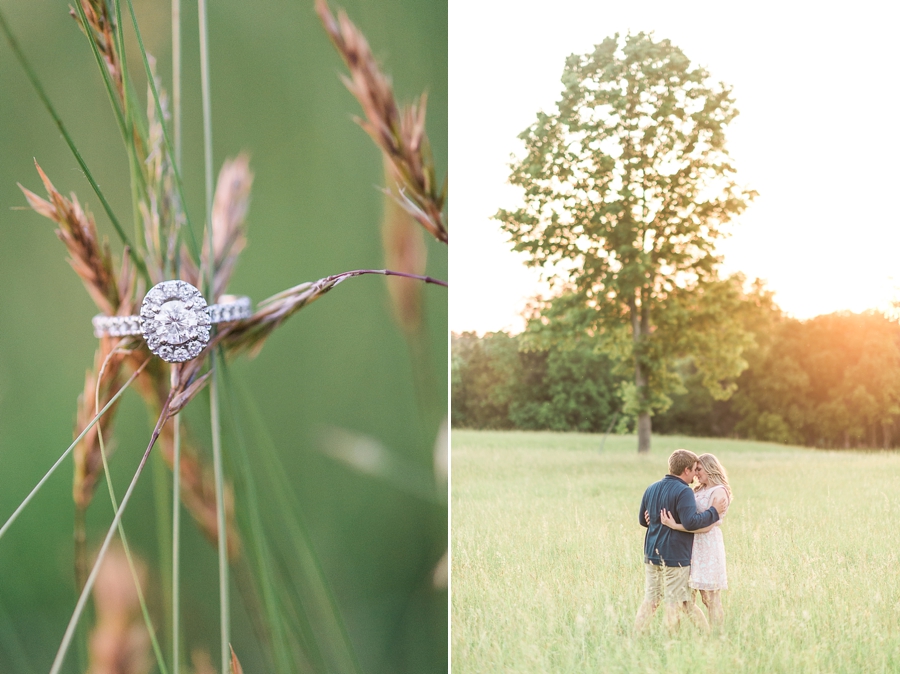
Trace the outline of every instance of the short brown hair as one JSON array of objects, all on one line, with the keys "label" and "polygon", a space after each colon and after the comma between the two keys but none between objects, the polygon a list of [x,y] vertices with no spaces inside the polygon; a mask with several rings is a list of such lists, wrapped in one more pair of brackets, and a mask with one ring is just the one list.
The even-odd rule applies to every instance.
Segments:
[{"label": "short brown hair", "polygon": [[683,473],[685,469],[692,467],[698,461],[698,457],[691,451],[683,449],[676,449],[670,456],[668,460],[669,474],[675,476],[679,476]]}]

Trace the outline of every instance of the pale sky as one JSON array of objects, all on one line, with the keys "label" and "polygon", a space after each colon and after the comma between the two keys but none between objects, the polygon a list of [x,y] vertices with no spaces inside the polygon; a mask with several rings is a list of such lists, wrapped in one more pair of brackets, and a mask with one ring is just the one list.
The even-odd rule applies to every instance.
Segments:
[{"label": "pale sky", "polygon": [[750,208],[729,228],[733,235],[720,246],[726,272],[737,271],[766,280],[781,308],[801,319],[845,309],[887,308],[892,299],[900,299],[900,217],[897,210],[900,174],[896,159],[900,145],[900,41],[897,34],[899,11],[882,2],[841,3],[633,2],[608,3],[595,0],[518,1],[504,0],[453,0],[450,4],[450,219],[451,331],[522,329],[519,316],[527,298],[541,291],[536,271],[525,268],[491,217],[501,207],[515,207],[516,192],[506,184],[510,154],[519,152],[518,134],[532,123],[538,110],[552,110],[561,90],[560,78],[567,54],[584,53],[615,32],[654,31],[657,38],[668,38],[717,79],[732,85],[740,115],[730,127],[728,147],[738,169],[738,181],[760,192]]}]

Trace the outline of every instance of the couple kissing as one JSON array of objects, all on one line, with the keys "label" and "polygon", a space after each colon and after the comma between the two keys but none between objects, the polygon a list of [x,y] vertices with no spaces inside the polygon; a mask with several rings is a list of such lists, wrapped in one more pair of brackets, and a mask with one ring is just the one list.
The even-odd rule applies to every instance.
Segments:
[{"label": "couple kissing", "polygon": [[[660,603],[665,603],[665,625],[671,629],[676,628],[684,615],[704,631],[723,628],[724,616],[720,594],[727,586],[724,543],[720,525],[733,498],[724,468],[713,454],[704,454],[699,457],[686,449],[678,449],[668,458],[668,475],[647,488],[640,505],[639,522],[646,530],[644,544],[645,594],[635,620],[635,633],[643,633]],[[709,614],[709,621],[692,597],[699,592]]]}]

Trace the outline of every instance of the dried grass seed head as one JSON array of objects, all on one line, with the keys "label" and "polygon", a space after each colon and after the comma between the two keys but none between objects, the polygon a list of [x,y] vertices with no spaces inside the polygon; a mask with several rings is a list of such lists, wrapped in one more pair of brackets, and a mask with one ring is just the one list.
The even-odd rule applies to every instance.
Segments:
[{"label": "dried grass seed head", "polygon": [[100,242],[94,218],[82,209],[74,194],[70,200],[61,195],[35,160],[35,165],[47,192],[49,201],[42,198],[19,184],[19,186],[33,210],[56,223],[59,227],[56,231],[58,238],[62,241],[70,255],[69,262],[84,284],[90,295],[101,311],[109,315],[115,314],[119,306],[119,293],[108,242]]},{"label": "dried grass seed head", "polygon": [[70,14],[85,34],[97,47],[105,63],[108,72],[117,92],[120,102],[124,102],[124,95],[123,74],[115,37],[116,25],[114,17],[110,14],[108,3],[103,0],[79,0],[87,22],[86,26],[77,10],[70,6]]},{"label": "dried grass seed head", "polygon": [[365,38],[342,10],[335,19],[326,0],[316,0],[316,9],[326,31],[350,70],[350,77],[342,76],[342,80],[363,108],[365,119],[355,119],[384,153],[400,186],[395,198],[426,230],[439,240],[446,243],[448,239],[442,213],[445,197],[445,188],[439,188],[436,181],[433,160],[425,131],[425,116],[427,96],[423,94],[417,103],[400,110],[396,102],[390,80],[383,72],[373,56]]}]

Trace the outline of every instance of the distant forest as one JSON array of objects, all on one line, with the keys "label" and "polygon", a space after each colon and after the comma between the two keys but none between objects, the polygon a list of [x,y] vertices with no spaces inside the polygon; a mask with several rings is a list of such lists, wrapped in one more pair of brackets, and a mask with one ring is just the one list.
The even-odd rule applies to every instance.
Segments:
[{"label": "distant forest", "polygon": [[[677,362],[673,372],[682,382],[667,409],[651,418],[655,433],[752,439],[825,448],[894,448],[900,443],[900,324],[877,311],[858,314],[842,312],[800,321],[786,316],[771,302],[761,302],[746,312],[745,327],[753,336],[753,344],[741,355],[748,365],[736,380],[737,388],[728,400],[713,400],[690,359]],[[541,332],[540,317],[534,317],[523,334],[489,333],[480,338],[473,333],[452,334],[452,425],[458,428],[544,430],[595,432],[634,432],[634,418],[621,413],[622,388],[634,378],[627,366],[599,346],[603,342],[588,334],[557,340],[535,339]]]}]

